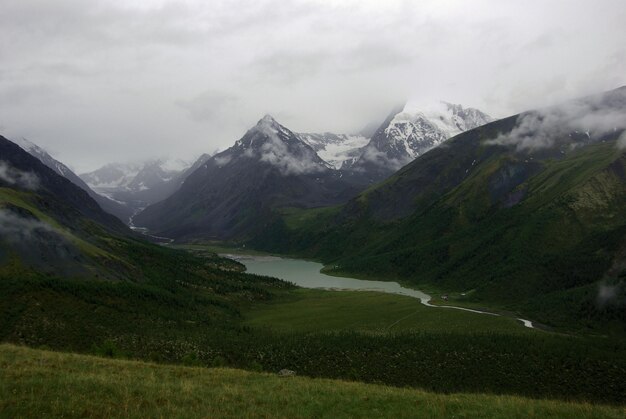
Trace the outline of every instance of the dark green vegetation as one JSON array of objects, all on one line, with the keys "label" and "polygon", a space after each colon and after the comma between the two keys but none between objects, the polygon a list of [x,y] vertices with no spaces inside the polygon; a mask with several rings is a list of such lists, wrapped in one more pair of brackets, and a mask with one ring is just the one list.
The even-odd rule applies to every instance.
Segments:
[{"label": "dark green vegetation", "polygon": [[[319,259],[328,265],[328,273],[380,279],[387,278],[465,295],[458,302],[510,310],[536,321],[565,330],[625,335],[626,329],[626,153],[616,145],[622,130],[613,130],[591,138],[563,127],[557,130],[542,127],[532,134],[538,138],[548,138],[553,146],[536,149],[521,149],[500,139],[513,135],[526,118],[542,119],[532,113],[494,122],[451,139],[444,145],[425,154],[382,183],[369,189],[343,206],[323,209],[283,211],[281,218],[250,243],[256,248]],[[626,112],[626,87],[582,101],[593,112]]]},{"label": "dark green vegetation", "polygon": [[517,397],[470,394],[441,395],[412,389],[399,389],[385,386],[297,377],[279,378],[273,375],[229,369],[212,369],[159,365],[33,350],[7,345],[0,345],[0,417],[7,417],[168,417],[201,418],[210,417],[328,417],[332,418],[353,417],[446,417],[518,418],[539,417],[566,418],[623,418],[624,408],[548,400],[536,400]]},{"label": "dark green vegetation", "polygon": [[[0,341],[101,355],[201,366],[227,366],[266,371],[290,368],[305,376],[348,379],[448,393],[487,393],[623,404],[626,391],[626,346],[624,340],[584,334],[573,336],[525,330],[513,321],[421,307],[408,310],[408,299],[386,296],[376,299],[370,294],[336,296],[315,292],[293,291],[287,283],[241,273],[241,267],[191,245],[191,253],[147,243],[101,211],[83,191],[1,142],[12,167],[36,175],[39,182],[35,188],[8,182],[0,183],[0,205],[3,234],[0,245]],[[272,211],[267,225],[255,223],[267,233],[253,241],[259,247],[325,259],[334,272],[400,278],[442,289],[458,290],[457,298],[468,304],[484,304],[527,314],[529,318],[566,328],[621,334],[624,325],[620,286],[607,287],[606,305],[597,305],[598,280],[617,285],[623,278],[624,155],[615,146],[618,131],[580,149],[526,156],[508,147],[484,144],[515,125],[514,117],[459,136],[445,148],[433,150],[386,181],[343,206],[310,211],[290,210]],[[334,320],[331,312],[344,313]]]},{"label": "dark green vegetation", "polygon": [[244,310],[245,324],[253,327],[266,328],[281,332],[339,332],[352,331],[375,334],[392,334],[398,332],[434,332],[472,334],[478,331],[488,331],[492,333],[517,334],[527,334],[535,336],[544,336],[544,332],[524,327],[519,320],[509,317],[494,316],[446,308],[437,309],[425,306],[416,298],[392,294],[362,291],[351,292],[349,291],[335,292],[307,289],[297,289],[280,298],[254,305],[248,309]]}]

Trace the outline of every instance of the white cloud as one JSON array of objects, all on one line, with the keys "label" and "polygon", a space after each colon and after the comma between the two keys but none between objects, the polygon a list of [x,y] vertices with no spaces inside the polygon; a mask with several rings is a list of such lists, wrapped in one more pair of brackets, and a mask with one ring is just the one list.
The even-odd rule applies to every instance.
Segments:
[{"label": "white cloud", "polygon": [[381,120],[398,101],[410,96],[425,102],[442,99],[480,108],[495,116],[503,116],[626,84],[626,44],[626,3],[622,0],[499,1],[495,0],[353,1],[302,0],[162,1],[5,0],[0,3],[0,123],[8,136],[31,138],[82,173],[113,160],[138,160],[165,155],[186,158],[230,145],[263,114],[272,113],[294,131],[355,131],[372,120]]},{"label": "white cloud", "polygon": [[597,304],[602,307],[608,304],[613,304],[622,305],[626,302],[623,297],[623,291],[624,283],[625,282],[621,281],[616,284],[608,285],[610,284],[599,284],[597,297],[596,300]]},{"label": "white cloud", "polygon": [[[261,146],[258,152],[258,157],[260,161],[272,164],[278,168],[283,175],[292,175],[316,173],[326,170],[327,168],[321,164],[312,150],[304,148],[297,149],[303,155],[295,155],[289,149],[287,144],[279,138],[277,129],[273,126],[271,122],[262,121],[255,127],[262,135],[267,137],[267,141]],[[249,147],[248,151],[253,149]]]},{"label": "white cloud", "polygon": [[620,149],[626,149],[626,131],[624,131],[619,138],[617,142],[617,147]]},{"label": "white cloud", "polygon": [[55,230],[52,227],[45,223],[35,218],[28,218],[19,216],[11,211],[1,208],[0,209],[0,235],[6,240],[16,242],[20,242],[30,239],[35,232],[40,231],[44,231],[51,232]]},{"label": "white cloud", "polygon": [[595,141],[609,133],[626,129],[626,88],[620,93],[616,93],[614,99],[620,101],[621,105],[615,106],[601,102],[597,96],[560,105],[521,115],[512,131],[508,133],[499,135],[496,139],[487,142],[487,144],[495,144],[515,147],[517,151],[531,152],[557,146],[576,147],[582,141]]},{"label": "white cloud", "polygon": [[22,171],[15,168],[5,161],[0,160],[0,179],[10,185],[14,185],[25,189],[36,190],[39,186],[39,178],[34,173]]}]

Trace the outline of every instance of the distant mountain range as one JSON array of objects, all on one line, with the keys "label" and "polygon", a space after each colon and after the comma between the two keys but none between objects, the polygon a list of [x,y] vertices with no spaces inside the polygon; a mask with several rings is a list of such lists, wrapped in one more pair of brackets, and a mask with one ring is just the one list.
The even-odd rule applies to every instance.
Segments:
[{"label": "distant mountain range", "polygon": [[321,158],[311,146],[296,134],[268,115],[263,118],[230,148],[210,158],[191,174],[177,192],[165,200],[150,206],[135,217],[136,224],[167,237],[194,237],[217,238],[248,237],[272,219],[274,208],[303,207],[314,207],[344,202],[361,189],[342,179],[343,174]]},{"label": "distant mountain range", "polygon": [[[269,164],[278,169],[277,176],[293,178],[311,178],[315,173],[318,186],[310,188],[305,186],[310,180],[284,192],[277,192],[282,182],[274,182],[274,188],[259,184],[260,191],[245,190],[255,193],[243,194],[241,198],[261,195],[264,189],[272,208],[291,205],[308,207],[342,202],[374,182],[384,179],[400,167],[431,148],[438,146],[451,136],[492,119],[478,110],[442,102],[439,106],[422,109],[409,104],[395,110],[375,132],[371,139],[363,135],[324,133],[294,133],[266,115],[253,130],[264,133],[266,141],[245,145],[239,140],[234,146],[216,156],[213,161],[221,163],[254,150],[257,162]],[[212,158],[205,153],[193,163],[169,158],[130,163],[111,163],[91,172],[77,175],[64,164],[55,159],[42,148],[25,139],[14,140],[24,149],[58,174],[65,177],[84,190],[106,211],[132,225],[134,216],[146,207],[164,200],[179,190],[186,179]],[[224,178],[225,170],[221,170],[208,182],[229,184],[229,180]],[[155,223],[150,223],[152,228],[164,230]],[[311,189],[305,195],[302,188]],[[194,187],[204,188],[199,182]],[[216,168],[225,165],[216,163]]]},{"label": "distant mountain range", "polygon": [[111,163],[91,172],[82,174],[79,177],[91,188],[100,194],[125,206],[130,209],[130,216],[148,205],[165,199],[177,190],[184,181],[186,177],[209,158],[209,154],[204,154],[193,163],[175,159],[162,159],[131,163]]},{"label": "distant mountain range", "polygon": [[182,160],[170,159],[150,160],[145,162],[125,163],[115,163],[109,164],[93,172],[77,175],[67,166],[54,158],[43,148],[24,138],[10,140],[36,158],[56,173],[66,178],[89,194],[100,206],[103,210],[117,217],[125,223],[132,223],[132,216],[149,204],[157,202],[166,198],[176,191],[184,181],[186,177],[196,169],[211,156],[204,154],[193,163],[189,163]]},{"label": "distant mountain range", "polygon": [[410,102],[394,109],[382,124],[372,131],[366,129],[361,132],[371,132],[371,137],[360,134],[356,135],[325,133],[300,133],[296,135],[315,150],[320,157],[335,168],[348,172],[356,172],[366,178],[368,183],[379,181],[390,175],[422,154],[458,134],[485,124],[493,120],[490,116],[479,110],[445,102],[441,102],[430,106],[420,106]]},{"label": "distant mountain range", "polygon": [[[149,207],[135,218],[136,225],[147,228],[167,237],[210,237],[214,239],[250,237],[260,226],[250,220],[262,213],[266,223],[275,209],[293,207],[314,207],[342,203],[375,182],[393,173],[401,163],[408,163],[416,156],[440,144],[455,133],[460,132],[491,118],[479,111],[445,103],[425,112],[407,106],[395,111],[378,129],[372,140],[360,135],[324,133],[295,133],[267,115],[231,148],[203,162],[179,191],[163,202]],[[91,177],[83,176],[96,190],[104,191],[93,182],[94,176],[109,183],[111,178],[95,172]],[[129,185],[127,171],[118,170],[117,176]],[[164,178],[162,170],[157,178]],[[371,160],[373,154],[379,157]],[[118,193],[113,198],[120,199]]]}]

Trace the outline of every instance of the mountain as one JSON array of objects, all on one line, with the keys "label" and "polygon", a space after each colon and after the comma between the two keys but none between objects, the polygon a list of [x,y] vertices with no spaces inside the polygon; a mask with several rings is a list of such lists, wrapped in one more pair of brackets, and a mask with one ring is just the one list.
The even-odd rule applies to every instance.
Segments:
[{"label": "mountain", "polygon": [[150,206],[135,217],[136,224],[166,237],[183,238],[197,237],[227,239],[248,237],[272,219],[277,208],[298,207],[313,207],[341,203],[355,195],[359,189],[342,179],[342,174],[318,156],[313,148],[294,133],[268,115],[263,118],[230,148],[210,158],[186,179],[180,189],[166,200]]},{"label": "mountain", "polygon": [[336,169],[340,169],[345,162],[357,158],[360,154],[362,148],[369,143],[370,139],[362,135],[335,134],[327,132],[325,133],[296,133],[296,136],[311,147],[318,155],[321,158]]},{"label": "mountain", "polygon": [[427,107],[423,107],[409,102],[403,106],[396,108],[376,131],[367,145],[361,149],[357,156],[351,160],[346,160],[342,169],[364,174],[368,179],[370,183],[382,180],[427,151],[442,144],[446,140],[460,133],[477,127],[492,121],[491,117],[474,108],[464,108],[460,105],[443,102]]},{"label": "mountain", "polygon": [[286,214],[249,243],[252,247],[275,252],[288,252],[322,260],[331,266],[334,273],[398,279],[456,293],[458,303],[497,305],[548,325],[625,331],[626,320],[626,132],[626,86],[612,91],[492,122],[453,137],[443,145],[426,152],[385,181],[369,189],[342,206]]},{"label": "mountain", "polygon": [[80,177],[89,185],[94,189],[115,188],[124,188],[130,183],[139,172],[144,165],[141,163],[110,163],[92,172],[81,174]]},{"label": "mountain", "polygon": [[66,178],[85,191],[99,204],[102,209],[111,214],[126,222],[132,214],[132,209],[122,203],[120,203],[101,195],[92,190],[84,181],[65,165],[54,158],[42,148],[31,142],[23,138],[19,139],[13,139],[12,141],[58,174]]},{"label": "mountain", "polygon": [[99,193],[124,204],[131,209],[131,216],[148,205],[165,199],[177,190],[184,181],[186,176],[208,159],[210,155],[204,154],[192,164],[181,160],[173,159],[164,159],[152,160],[140,163],[111,163],[89,173],[81,174],[80,177],[92,188]]},{"label": "mountain", "polygon": [[[0,136],[0,341],[72,351],[112,353],[119,347],[129,356],[165,360],[179,362],[197,347],[209,348],[206,343],[223,342],[237,349],[243,327],[239,326],[241,306],[271,298],[275,291],[293,287],[276,279],[244,274],[242,265],[205,251],[200,258],[187,252],[146,242],[115,217],[103,211],[87,193],[9,140]],[[223,349],[214,346],[209,351],[214,354]]]},{"label": "mountain", "polygon": [[88,275],[101,267],[114,278],[116,269],[105,269],[104,266],[123,268],[116,257],[95,245],[99,234],[131,237],[131,232],[119,219],[105,212],[87,192],[56,172],[14,143],[0,136],[0,232],[0,276],[7,273],[14,275],[21,273],[31,275],[35,272],[50,274],[54,273],[72,276],[79,275]]}]

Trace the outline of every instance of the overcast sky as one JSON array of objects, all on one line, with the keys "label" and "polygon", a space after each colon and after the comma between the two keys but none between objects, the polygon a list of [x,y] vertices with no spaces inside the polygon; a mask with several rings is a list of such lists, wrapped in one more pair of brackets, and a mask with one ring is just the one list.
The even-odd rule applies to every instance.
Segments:
[{"label": "overcast sky", "polygon": [[425,103],[442,100],[480,108],[498,118],[528,109],[626,84],[626,0],[423,1],[299,1],[277,0],[264,1],[38,0],[1,0],[0,5],[0,134],[25,137],[47,149],[52,155],[80,172],[96,168],[104,163],[167,156],[187,158],[229,146],[267,112],[294,131],[356,131],[369,122],[383,120],[393,105],[408,98]]}]

